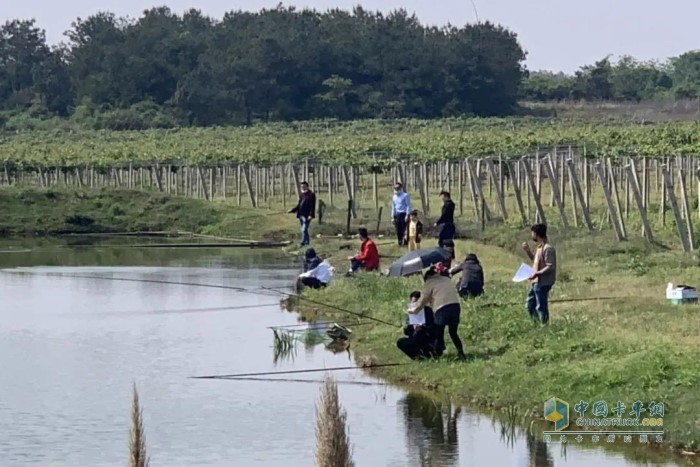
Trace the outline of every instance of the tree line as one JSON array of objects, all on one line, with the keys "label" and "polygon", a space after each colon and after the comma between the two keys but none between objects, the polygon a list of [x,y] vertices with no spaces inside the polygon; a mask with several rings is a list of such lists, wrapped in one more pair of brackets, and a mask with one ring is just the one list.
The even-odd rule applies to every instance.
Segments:
[{"label": "tree line", "polygon": [[555,101],[572,100],[603,101],[644,101],[658,99],[700,99],[700,51],[690,51],[664,62],[643,62],[629,56],[624,56],[614,63],[607,56],[594,64],[585,66],[572,75],[545,71],[533,72],[523,81],[521,89],[521,98],[530,101]]},{"label": "tree line", "polygon": [[665,63],[641,62],[627,56],[614,63],[607,57],[570,75],[527,71],[523,64],[526,55],[513,32],[489,22],[456,27],[425,26],[403,9],[384,14],[357,7],[351,11],[335,9],[322,12],[281,7],[253,12],[233,11],[216,20],[193,9],[179,15],[164,7],[149,9],[132,21],[104,12],[74,22],[59,46],[49,46],[43,30],[32,20],[13,20],[0,26],[0,129],[53,128],[61,124],[113,130],[250,124],[257,121],[286,121],[315,119],[408,118],[433,118],[455,116],[506,116],[518,111],[518,101],[606,100],[635,101],[665,98],[700,98],[700,52],[688,52]]},{"label": "tree line", "polygon": [[411,117],[430,118],[459,115],[497,116],[510,114],[515,108],[523,75],[525,54],[512,31],[488,22],[460,27],[426,27],[402,9],[385,14],[369,12],[359,7],[349,11],[335,9],[322,12],[281,7],[254,12],[232,11],[217,21],[194,9],[179,15],[164,7],[147,10],[136,20],[127,20],[105,12],[74,21],[61,46],[49,47],[44,33],[33,20],[11,20],[0,28],[0,111],[6,125],[21,119],[45,119],[65,117],[97,127],[120,129],[198,125],[249,124],[253,121]]}]

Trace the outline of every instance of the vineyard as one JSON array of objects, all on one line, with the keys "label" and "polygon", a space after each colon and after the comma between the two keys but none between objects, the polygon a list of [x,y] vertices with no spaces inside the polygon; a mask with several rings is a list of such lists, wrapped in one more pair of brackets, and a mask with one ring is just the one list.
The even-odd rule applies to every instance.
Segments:
[{"label": "vineyard", "polygon": [[29,133],[0,136],[0,161],[7,168],[71,167],[88,166],[107,167],[162,163],[181,165],[211,166],[232,163],[272,164],[302,161],[309,158],[329,163],[389,167],[396,161],[429,162],[462,159],[469,156],[492,156],[513,157],[532,153],[539,148],[572,145],[582,149],[585,156],[618,157],[623,156],[700,155],[700,123],[678,123],[662,125],[587,125],[558,121],[475,119],[466,120],[445,119],[434,121],[410,120],[395,121],[319,122],[288,124],[262,124],[247,128],[201,128],[131,132],[106,132],[102,131]]}]

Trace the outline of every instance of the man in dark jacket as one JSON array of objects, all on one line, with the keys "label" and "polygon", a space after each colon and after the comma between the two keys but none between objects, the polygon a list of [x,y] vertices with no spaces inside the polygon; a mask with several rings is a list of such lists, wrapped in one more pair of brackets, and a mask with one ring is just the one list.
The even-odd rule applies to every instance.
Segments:
[{"label": "man in dark jacket", "polygon": [[443,204],[441,216],[434,225],[439,227],[439,246],[444,248],[444,242],[447,240],[453,240],[455,233],[454,214],[455,208],[455,204],[451,199],[450,193],[446,191],[442,191],[440,194]]},{"label": "man in dark jacket", "polygon": [[308,183],[304,181],[300,184],[301,192],[297,205],[288,212],[291,213],[295,213],[300,222],[301,232],[301,245],[302,247],[310,244],[309,231],[308,231],[310,223],[315,216],[316,196],[310,189]]},{"label": "man in dark jacket", "polygon": [[309,271],[314,269],[320,265],[322,261],[313,248],[308,248],[305,253],[305,257],[303,265],[303,272],[305,273]]},{"label": "man in dark jacket", "polygon": [[[418,325],[410,324],[410,319],[404,329],[404,333],[405,337],[398,339],[396,346],[402,351],[411,359],[431,358],[437,355],[435,348],[436,344],[434,332],[434,314],[431,307],[427,306],[423,308],[424,322]],[[420,299],[421,293],[418,291],[413,291],[410,296],[413,303]]]},{"label": "man in dark jacket", "polygon": [[462,273],[457,289],[462,298],[479,296],[483,294],[484,280],[483,268],[475,254],[468,254],[463,262],[449,271],[451,276],[460,272]]}]

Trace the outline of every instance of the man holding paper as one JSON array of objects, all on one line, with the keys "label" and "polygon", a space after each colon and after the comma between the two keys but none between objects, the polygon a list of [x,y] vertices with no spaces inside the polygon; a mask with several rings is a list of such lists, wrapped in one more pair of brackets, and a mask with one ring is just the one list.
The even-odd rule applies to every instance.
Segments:
[{"label": "man holding paper", "polygon": [[531,227],[532,239],[537,245],[534,254],[527,242],[523,242],[523,249],[533,263],[533,272],[529,279],[532,284],[526,300],[526,306],[530,315],[533,320],[538,320],[543,324],[547,324],[549,320],[548,301],[550,291],[556,280],[556,249],[548,242],[546,225],[542,224],[536,224]]}]

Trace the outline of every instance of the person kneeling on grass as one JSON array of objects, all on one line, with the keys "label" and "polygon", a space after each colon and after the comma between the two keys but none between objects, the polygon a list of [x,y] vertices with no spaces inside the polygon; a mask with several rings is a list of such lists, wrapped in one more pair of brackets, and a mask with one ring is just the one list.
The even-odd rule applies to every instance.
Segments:
[{"label": "person kneeling on grass", "polygon": [[315,289],[325,288],[331,281],[333,273],[333,269],[328,261],[329,260],[324,260],[317,266],[299,275],[299,280],[302,285],[308,287]]},{"label": "person kneeling on grass", "polygon": [[462,343],[458,335],[458,329],[461,311],[460,298],[449,277],[438,273],[434,265],[424,274],[424,288],[420,299],[415,307],[419,310],[429,304],[435,310],[434,314],[436,347],[436,351],[439,357],[445,349],[444,335],[445,327],[448,327],[450,337],[458,353],[459,359],[466,359],[465,355],[463,351]]},{"label": "person kneeling on grass", "polygon": [[379,269],[379,254],[376,244],[370,239],[366,228],[360,228],[358,231],[361,242],[361,246],[360,253],[355,256],[349,256],[348,259],[350,262],[350,268],[347,275],[351,275],[359,269],[363,269],[367,271],[373,271]]},{"label": "person kneeling on grass", "polygon": [[304,273],[316,268],[321,264],[322,260],[317,254],[313,248],[308,248],[305,253],[305,256],[303,266],[303,271]]},{"label": "person kneeling on grass", "polygon": [[460,281],[456,287],[461,298],[467,298],[481,296],[484,291],[484,276],[483,269],[476,255],[472,253],[466,256],[465,261],[451,269],[449,273],[451,276],[461,272],[462,274]]},{"label": "person kneeling on grass", "polygon": [[410,298],[407,324],[404,328],[405,337],[398,339],[396,346],[410,358],[414,360],[424,358],[430,358],[435,356],[433,331],[434,323],[433,310],[429,307],[425,307],[419,310],[416,306],[421,296],[420,291],[415,291],[410,294]]}]

